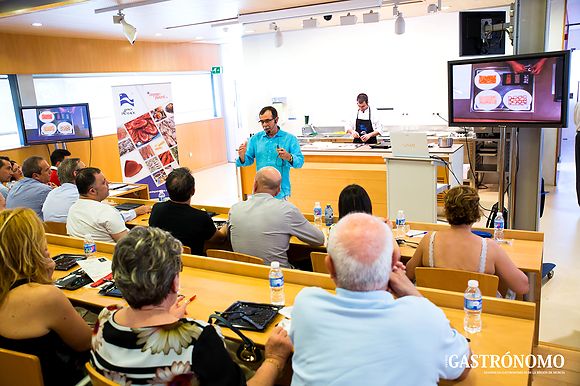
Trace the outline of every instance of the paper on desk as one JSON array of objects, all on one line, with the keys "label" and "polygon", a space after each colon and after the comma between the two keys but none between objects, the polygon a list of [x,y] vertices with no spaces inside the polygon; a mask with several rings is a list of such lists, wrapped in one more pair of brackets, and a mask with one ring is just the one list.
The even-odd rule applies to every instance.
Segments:
[{"label": "paper on desk", "polygon": [[277,312],[286,318],[291,319],[291,315],[293,308],[293,306],[285,306]]},{"label": "paper on desk", "polygon": [[285,318],[276,325],[282,328],[288,332],[290,331],[291,325],[291,320],[286,318]]},{"label": "paper on desk", "polygon": [[76,261],[79,265],[87,274],[91,279],[95,282],[111,273],[112,272],[111,265],[111,261],[105,258],[92,258],[90,259]]}]

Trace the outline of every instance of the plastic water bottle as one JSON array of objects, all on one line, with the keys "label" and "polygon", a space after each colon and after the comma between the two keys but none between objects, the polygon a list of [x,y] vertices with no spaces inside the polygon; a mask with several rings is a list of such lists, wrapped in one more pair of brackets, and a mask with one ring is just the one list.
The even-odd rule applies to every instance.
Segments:
[{"label": "plastic water bottle", "polygon": [[322,209],[320,203],[321,202],[315,202],[314,211],[314,223],[317,227],[321,227],[322,225]]},{"label": "plastic water bottle", "polygon": [[96,251],[96,244],[91,235],[90,234],[86,234],[84,238],[84,253],[86,258],[89,259],[95,257]]},{"label": "plastic water bottle", "polygon": [[158,195],[158,201],[160,202],[164,202],[166,199],[165,191],[163,190],[161,190]]},{"label": "plastic water bottle", "polygon": [[333,225],[334,221],[333,214],[333,210],[330,204],[327,204],[325,210],[325,225],[328,226],[328,227]]},{"label": "plastic water bottle", "polygon": [[396,220],[396,226],[397,236],[400,237],[404,237],[405,233],[406,218],[403,210],[398,210]]},{"label": "plastic water bottle", "polygon": [[499,242],[503,241],[504,237],[504,220],[502,212],[498,212],[494,221],[494,239],[498,242]]},{"label": "plastic water bottle", "polygon": [[477,333],[481,331],[482,325],[481,317],[482,307],[482,296],[479,288],[479,284],[477,280],[468,280],[468,287],[464,294],[464,309],[465,313],[464,324],[464,330],[469,333]]},{"label": "plastic water bottle", "polygon": [[279,263],[280,262],[274,261],[271,264],[271,268],[269,273],[270,293],[270,298],[271,304],[276,305],[285,305],[284,280],[284,276]]}]

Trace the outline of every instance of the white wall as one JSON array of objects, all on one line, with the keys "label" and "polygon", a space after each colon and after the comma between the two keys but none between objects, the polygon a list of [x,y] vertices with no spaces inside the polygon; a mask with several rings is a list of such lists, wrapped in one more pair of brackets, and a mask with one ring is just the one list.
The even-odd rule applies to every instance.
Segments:
[{"label": "white wall", "polygon": [[[436,112],[447,118],[447,60],[459,59],[459,13],[443,13],[406,19],[406,32],[402,35],[394,35],[394,19],[376,23],[283,32],[284,44],[279,48],[275,48],[273,34],[243,37],[243,76],[239,82],[244,98],[242,105],[242,127],[237,135],[241,141],[251,132],[261,130],[257,122],[257,114],[260,108],[271,103],[272,97],[287,97],[287,103],[282,109],[281,120],[289,123],[285,128],[295,133],[299,132],[305,115],[310,115],[310,122],[319,126],[343,125],[344,120],[353,118],[356,111],[356,94],[366,92],[369,96],[369,104],[374,107],[393,107],[395,112],[380,112],[383,125],[440,125],[445,122],[432,114]],[[513,50],[507,38],[506,53],[511,54]]]}]

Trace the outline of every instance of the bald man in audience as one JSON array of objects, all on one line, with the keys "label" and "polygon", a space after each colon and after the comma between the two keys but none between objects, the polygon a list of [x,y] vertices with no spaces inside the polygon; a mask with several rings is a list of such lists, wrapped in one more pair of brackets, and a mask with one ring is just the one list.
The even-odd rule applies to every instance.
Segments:
[{"label": "bald man in audience", "polygon": [[460,366],[447,366],[449,356],[455,355],[459,358],[469,358],[470,352],[467,340],[451,327],[443,311],[422,296],[406,276],[404,266],[393,252],[393,236],[389,227],[380,219],[364,213],[352,213],[343,218],[334,226],[329,238],[325,265],[336,285],[336,295],[317,287],[304,288],[296,297],[293,308],[290,336],[294,344],[292,385],[356,385],[362,382],[366,385],[436,385],[440,379],[458,379],[466,376],[468,370]]},{"label": "bald man in audience", "polygon": [[76,185],[80,196],[79,200],[72,205],[68,213],[67,224],[67,231],[69,235],[82,238],[90,234],[95,241],[112,242],[116,242],[125,236],[128,232],[123,217],[114,207],[101,202],[109,196],[108,182],[99,168],[88,167],[78,171],[75,180]]},{"label": "bald man in audience", "polygon": [[22,165],[22,172],[24,177],[13,185],[10,190],[6,199],[6,208],[26,207],[33,209],[38,216],[43,220],[42,207],[48,193],[53,189],[48,185],[50,177],[50,166],[46,160],[38,156],[33,156],[26,159]]},{"label": "bald man in audience", "polygon": [[264,167],[257,172],[255,177],[253,194],[250,199],[234,204],[230,210],[228,226],[232,245],[234,251],[260,257],[268,265],[273,261],[278,261],[282,267],[291,267],[288,261],[287,253],[290,239],[294,235],[304,242],[316,246],[324,245],[324,235],[322,231],[307,221],[298,208],[290,202],[274,198],[280,192],[282,179],[279,171],[273,167]]}]

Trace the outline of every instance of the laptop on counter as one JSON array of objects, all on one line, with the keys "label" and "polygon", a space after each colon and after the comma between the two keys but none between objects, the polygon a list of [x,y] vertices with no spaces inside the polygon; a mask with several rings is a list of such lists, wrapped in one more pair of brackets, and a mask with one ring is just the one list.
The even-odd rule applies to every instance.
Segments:
[{"label": "laptop on counter", "polygon": [[427,134],[423,132],[399,131],[390,133],[390,140],[393,156],[398,157],[423,158],[430,158],[427,138]]}]

